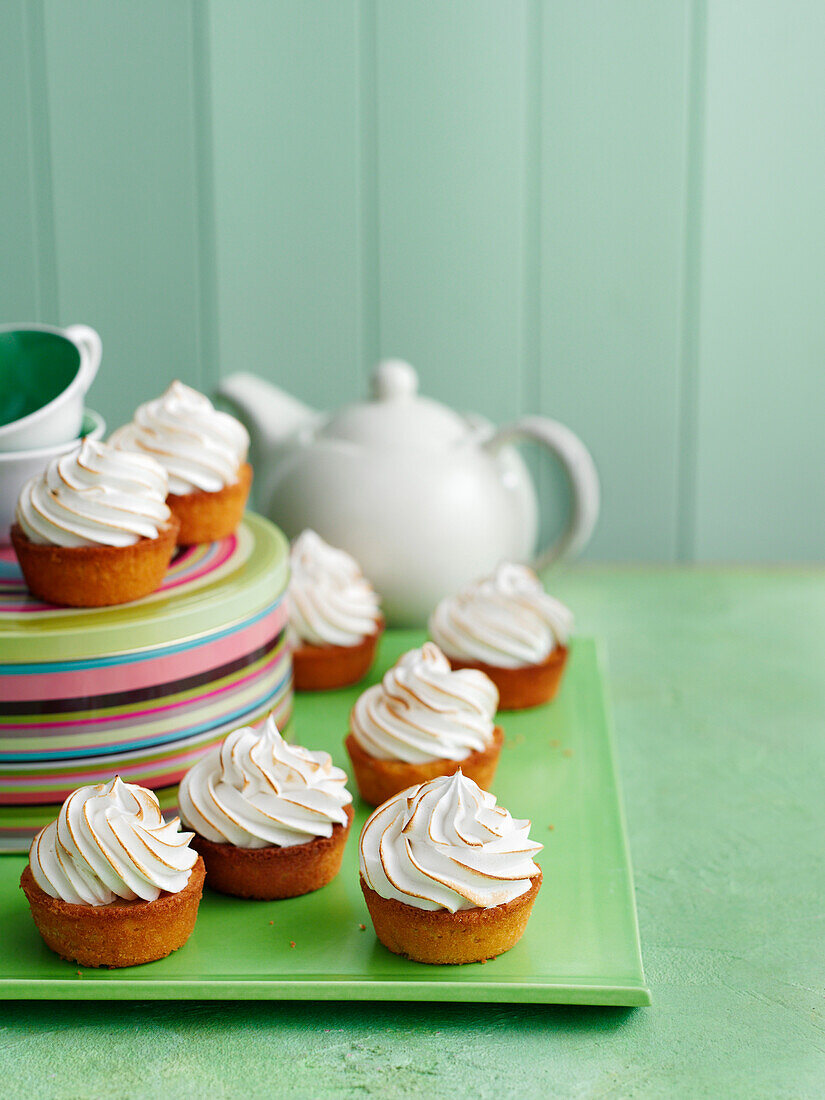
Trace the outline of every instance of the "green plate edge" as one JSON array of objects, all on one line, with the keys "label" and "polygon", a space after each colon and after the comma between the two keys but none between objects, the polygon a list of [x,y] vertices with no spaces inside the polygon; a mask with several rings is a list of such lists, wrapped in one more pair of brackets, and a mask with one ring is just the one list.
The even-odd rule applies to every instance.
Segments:
[{"label": "green plate edge", "polygon": [[[0,942],[0,996],[8,999],[127,1000],[357,1000],[539,1003],[638,1007],[652,1003],[644,975],[626,824],[618,774],[613,724],[605,696],[605,659],[601,647],[591,639],[577,638],[573,648],[581,665],[592,663],[601,687],[596,700],[607,751],[612,799],[619,827],[621,864],[614,867],[622,880],[626,943],[630,962],[623,980],[606,982],[586,973],[555,982],[540,974],[493,980],[471,977],[480,965],[428,969],[390,955],[377,945],[381,967],[397,968],[404,976],[335,975],[307,971],[293,977],[262,978],[245,973],[199,978],[151,976],[155,968],[186,966],[187,949],[146,967],[120,971],[95,971],[57,960],[39,941],[16,885],[25,859],[20,856],[0,856],[0,893],[29,924],[25,936],[36,952],[32,969],[60,969],[62,976],[1,976],[6,967],[4,946]],[[315,904],[327,895],[334,925],[336,907],[353,917],[351,886],[340,883],[344,873],[322,892],[286,903],[247,903],[206,893],[203,902],[215,908],[212,925],[235,906],[247,907],[244,926],[250,935],[261,930],[251,917],[286,918],[286,905]],[[356,688],[297,699],[298,730],[292,736],[301,740],[301,708],[311,715],[338,708],[345,723],[350,704],[365,685]],[[388,631],[384,638],[394,655],[421,640],[416,633]],[[538,722],[546,708],[502,717],[503,724]],[[287,928],[301,927],[301,910],[291,910],[295,918]],[[353,835],[367,814],[362,804],[357,814]],[[342,752],[334,752],[336,763],[347,765]],[[356,847],[354,834],[347,845],[350,856]],[[487,965],[501,968],[505,955]],[[22,944],[9,946],[19,959]],[[368,936],[375,940],[364,910]],[[380,670],[392,662],[381,659]],[[3,904],[4,925],[9,911]],[[531,936],[529,926],[522,944]],[[369,681],[379,678],[375,671]]]}]

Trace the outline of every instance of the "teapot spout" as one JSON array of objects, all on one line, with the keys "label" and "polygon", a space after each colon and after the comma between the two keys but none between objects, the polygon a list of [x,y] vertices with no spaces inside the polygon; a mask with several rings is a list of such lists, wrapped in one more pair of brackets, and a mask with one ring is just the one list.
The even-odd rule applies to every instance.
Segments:
[{"label": "teapot spout", "polygon": [[266,380],[249,372],[239,372],[222,379],[217,389],[217,396],[249,429],[253,451],[258,460],[269,459],[285,441],[302,428],[316,423],[319,418],[319,413]]}]

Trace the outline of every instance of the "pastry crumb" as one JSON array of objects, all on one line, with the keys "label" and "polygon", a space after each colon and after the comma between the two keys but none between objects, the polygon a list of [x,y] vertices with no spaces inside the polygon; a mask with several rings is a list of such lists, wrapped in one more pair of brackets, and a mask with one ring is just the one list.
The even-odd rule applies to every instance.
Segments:
[{"label": "pastry crumb", "polygon": [[364,923],[360,923],[359,925],[359,929],[362,931],[364,931],[366,930],[366,926]]},{"label": "pastry crumb", "polygon": [[290,941],[290,947],[295,949],[296,945],[295,941]]},{"label": "pastry crumb", "polygon": [[83,974],[82,971],[78,970],[76,973],[79,978],[83,978]]},{"label": "pastry crumb", "polygon": [[553,831],[555,827],[553,824],[549,824],[548,826],[548,830],[551,831]]}]

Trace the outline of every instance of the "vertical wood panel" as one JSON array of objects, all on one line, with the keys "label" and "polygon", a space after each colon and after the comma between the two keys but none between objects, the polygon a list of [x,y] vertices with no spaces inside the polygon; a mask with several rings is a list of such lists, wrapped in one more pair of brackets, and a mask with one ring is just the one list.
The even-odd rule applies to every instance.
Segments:
[{"label": "vertical wood panel", "polygon": [[702,255],[696,554],[702,559],[822,559],[825,464],[822,459],[822,425],[825,406],[825,210],[822,181],[825,176],[825,129],[821,119],[825,96],[825,8],[816,0],[779,5],[765,0],[758,3],[715,2],[709,5]]},{"label": "vertical wood panel", "polygon": [[676,557],[682,561],[692,561],[695,555],[696,493],[698,450],[699,339],[701,284],[701,232],[704,153],[706,62],[707,46],[707,0],[691,0],[689,43],[689,70],[685,220],[685,245],[683,271],[679,460],[679,507]]},{"label": "vertical wood panel", "polygon": [[85,321],[100,329],[104,344],[104,359],[90,402],[106,415],[110,428],[130,416],[136,403],[157,394],[175,375],[198,387],[202,381],[198,349],[199,328],[197,210],[192,62],[192,13],[189,3],[145,0],[139,4],[116,4],[106,0],[45,0],[45,22],[57,264],[61,322]]},{"label": "vertical wood panel", "polygon": [[[256,370],[322,408],[356,397],[377,353],[405,356],[418,365],[426,392],[499,421],[538,408],[578,430],[594,452],[604,481],[604,511],[590,555],[603,558],[821,558],[825,467],[818,460],[825,389],[825,210],[822,200],[825,13],[816,0],[795,3],[610,0],[199,0],[9,0],[0,6],[0,135],[7,153],[0,176],[0,296],[3,319],[85,320],[104,336],[105,361],[91,399],[113,426],[176,375],[209,390],[219,371]],[[564,487],[542,468],[543,496],[560,507]]]},{"label": "vertical wood panel", "polygon": [[38,286],[37,229],[34,196],[34,157],[28,63],[29,54],[25,0],[10,0],[0,6],[0,101],[3,105],[0,115],[0,146],[3,150],[0,184],[0,315],[2,321],[42,319]]},{"label": "vertical wood panel", "polygon": [[524,305],[524,251],[527,148],[525,138],[528,4],[485,0],[382,0],[377,7],[378,177],[379,206],[380,342],[382,354],[408,358],[420,370],[423,390],[462,409],[470,408],[498,420],[517,414],[522,406],[525,370]]},{"label": "vertical wood panel", "polygon": [[314,0],[213,0],[211,7],[211,49],[216,236],[218,280],[220,368],[223,373],[244,369],[260,373],[323,409],[355,396],[359,375],[359,194],[358,189],[359,15],[356,0],[332,4]]},{"label": "vertical wood panel", "polygon": [[584,0],[580,3],[544,3],[543,12],[542,129],[541,410],[564,421],[581,434],[594,453],[603,482],[603,513],[589,554],[594,557],[671,560],[676,550],[682,285],[685,209],[688,34],[688,4]]}]

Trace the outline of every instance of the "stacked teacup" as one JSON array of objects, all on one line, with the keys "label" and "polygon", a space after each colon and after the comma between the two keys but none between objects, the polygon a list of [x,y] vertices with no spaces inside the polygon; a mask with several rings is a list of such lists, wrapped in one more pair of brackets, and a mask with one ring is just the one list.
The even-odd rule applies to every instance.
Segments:
[{"label": "stacked teacup", "polygon": [[0,545],[7,544],[20,490],[30,478],[42,472],[52,459],[72,450],[82,437],[102,438],[106,424],[100,415],[84,407],[85,396],[98,370],[102,349],[100,337],[95,330],[85,325],[73,325],[63,329],[50,325],[27,323],[0,325]]}]

